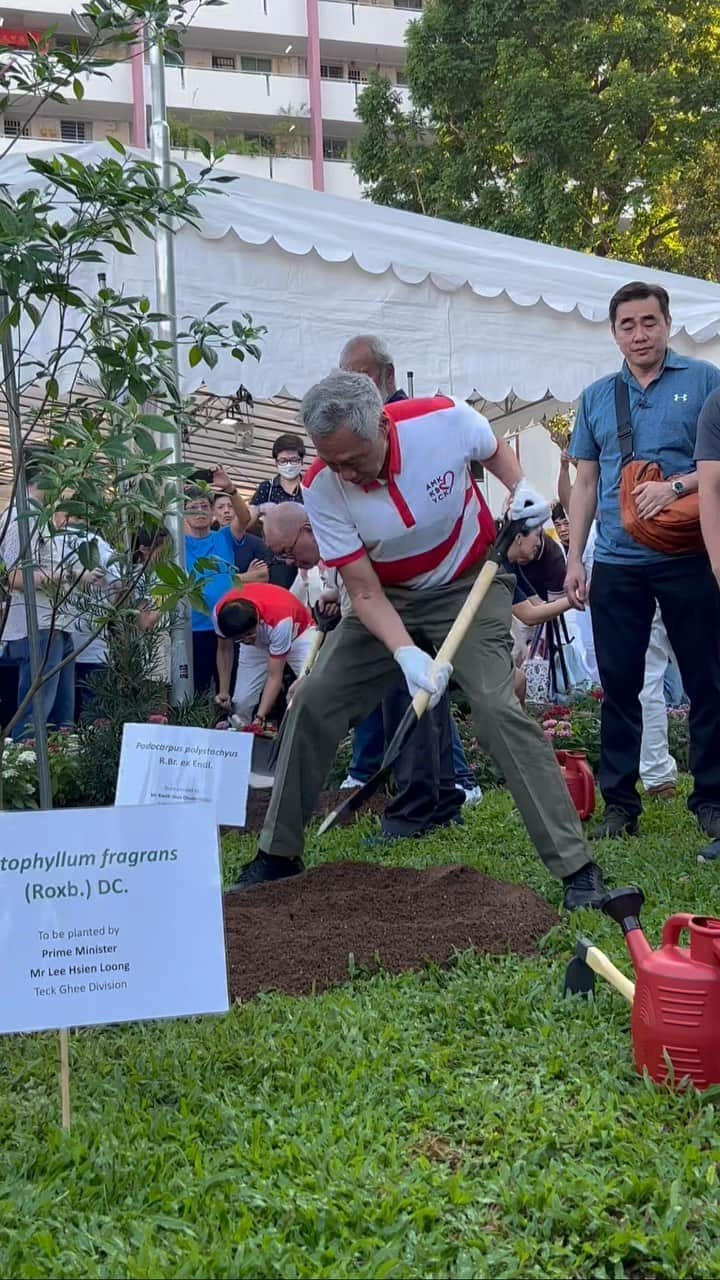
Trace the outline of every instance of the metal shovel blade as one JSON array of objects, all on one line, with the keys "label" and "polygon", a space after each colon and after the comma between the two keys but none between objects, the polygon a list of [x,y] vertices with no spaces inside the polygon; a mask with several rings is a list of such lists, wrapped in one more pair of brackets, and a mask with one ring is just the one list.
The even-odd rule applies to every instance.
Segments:
[{"label": "metal shovel blade", "polygon": [[581,995],[587,997],[594,996],[595,984],[595,975],[584,959],[577,955],[569,963],[566,969],[563,992],[563,996],[574,995]]},{"label": "metal shovel blade", "polygon": [[363,806],[377,791],[382,784],[389,776],[393,766],[406,744],[418,722],[418,715],[412,703],[407,709],[394,735],[385,752],[380,768],[367,782],[351,794],[326,817],[319,829],[318,835],[323,835],[339,822],[346,819]]}]

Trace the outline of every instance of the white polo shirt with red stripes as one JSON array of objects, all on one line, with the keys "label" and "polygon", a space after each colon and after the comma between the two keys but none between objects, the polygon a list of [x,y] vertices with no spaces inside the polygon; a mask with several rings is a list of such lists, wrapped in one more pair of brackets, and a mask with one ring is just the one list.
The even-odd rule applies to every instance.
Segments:
[{"label": "white polo shirt with red stripes", "polygon": [[317,459],[303,478],[303,498],[323,561],[339,569],[367,553],[382,584],[424,589],[445,584],[467,572],[484,557],[495,538],[495,523],[468,466],[471,461],[485,462],[495,454],[498,444],[488,421],[464,402],[442,397],[401,401],[384,406],[390,424],[388,453],[384,478],[364,487],[346,481]]}]

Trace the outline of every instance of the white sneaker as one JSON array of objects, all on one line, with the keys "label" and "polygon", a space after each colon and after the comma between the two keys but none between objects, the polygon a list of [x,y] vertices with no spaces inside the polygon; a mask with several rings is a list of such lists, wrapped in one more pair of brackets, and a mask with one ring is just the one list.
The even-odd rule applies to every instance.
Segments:
[{"label": "white sneaker", "polygon": [[465,796],[464,805],[468,805],[473,806],[479,804],[483,798],[483,792],[479,785],[468,789],[463,788]]},{"label": "white sneaker", "polygon": [[364,785],[361,781],[355,778],[350,774],[348,774],[344,781],[340,785],[340,789],[356,789]]}]

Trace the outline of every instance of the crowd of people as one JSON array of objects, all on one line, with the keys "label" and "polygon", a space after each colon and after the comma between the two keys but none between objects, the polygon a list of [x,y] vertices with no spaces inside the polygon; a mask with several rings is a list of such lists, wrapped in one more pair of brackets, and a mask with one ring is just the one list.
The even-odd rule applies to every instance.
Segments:
[{"label": "crowd of people", "polygon": [[[720,758],[714,748],[720,719],[720,370],[671,349],[669,298],[661,287],[635,282],[617,291],[610,304],[610,328],[623,358],[621,370],[594,383],[582,394],[552,507],[528,482],[515,455],[473,408],[442,396],[411,401],[397,385],[392,355],[376,336],[351,337],[339,355],[338,368],[306,393],[299,416],[318,456],[306,469],[304,437],[286,432],[273,445],[274,472],[246,502],[222,466],[185,487],[185,563],[201,589],[203,607],[191,610],[195,691],[214,699],[218,721],[263,732],[289,707],[270,806],[255,859],[241,872],[238,889],[302,871],[304,831],[341,740],[352,729],[352,761],[344,786],[355,787],[370,779],[416,692],[426,691],[431,703],[395,767],[396,790],[383,815],[381,839],[413,838],[463,820],[462,808],[482,798],[464,754],[451,708],[451,679],[470,705],[477,739],[498,765],[548,872],[563,881],[566,908],[599,905],[605,889],[550,748],[523,706],[531,663],[544,662],[550,689],[558,698],[599,683],[603,691],[599,783],[606,809],[594,836],[614,838],[636,834],[642,803],[637,783],[660,800],[675,794],[677,769],[667,747],[667,696],[688,700],[693,790],[688,804],[708,842],[701,855],[711,861],[720,851]],[[82,712],[88,671],[107,662],[104,637],[56,613],[49,629],[47,585],[57,579],[58,556],[70,590],[111,600],[121,588],[110,547],[100,539],[96,568],[82,569],[76,541],[89,535],[59,518],[60,539],[34,537],[33,554],[40,634],[52,666],[78,648],[78,656],[42,689],[47,721],[63,727]],[[491,588],[450,668],[433,661],[499,531],[476,478],[481,465],[509,491],[504,516],[520,523]],[[4,662],[16,670],[20,700],[29,686],[28,647],[21,574],[10,572]],[[165,539],[154,534],[135,549],[143,583],[135,593],[139,627],[159,626],[150,591],[151,566]],[[7,564],[17,563],[18,522],[10,516],[0,553]],[[17,738],[28,732],[30,710],[12,730]],[[157,678],[169,679],[166,653]]]}]

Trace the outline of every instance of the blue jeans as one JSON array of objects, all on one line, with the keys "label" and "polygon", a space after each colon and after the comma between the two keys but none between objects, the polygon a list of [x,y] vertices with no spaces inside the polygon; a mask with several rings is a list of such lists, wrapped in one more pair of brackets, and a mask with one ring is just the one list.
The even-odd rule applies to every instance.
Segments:
[{"label": "blue jeans", "polygon": [[[366,782],[380,766],[384,751],[385,737],[382,704],[354,729],[352,757],[349,774],[359,782]],[[451,716],[451,729],[452,753],[456,785],[466,790],[475,787],[476,783],[465,756],[457,726]]]},{"label": "blue jeans", "polygon": [[671,660],[668,663],[664,680],[664,694],[666,704],[671,707],[679,707],[683,705],[687,705],[687,700],[683,687],[679,671],[675,662]]},{"label": "blue jeans", "polygon": [[[74,709],[74,662],[68,662],[62,670],[43,682],[40,692],[43,714],[46,725],[58,728],[72,726]],[[43,676],[69,655],[73,653],[73,641],[69,632],[40,629],[39,634],[39,650]],[[8,641],[7,654],[10,661],[18,665],[19,670],[18,691],[18,706],[22,702],[29,690],[32,682],[29,655],[29,644],[27,638]],[[33,734],[33,710],[31,702],[12,731],[13,740],[18,740]]]}]

